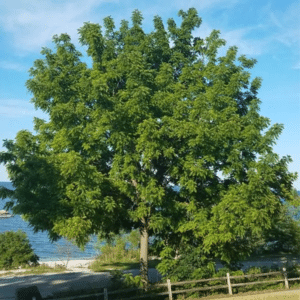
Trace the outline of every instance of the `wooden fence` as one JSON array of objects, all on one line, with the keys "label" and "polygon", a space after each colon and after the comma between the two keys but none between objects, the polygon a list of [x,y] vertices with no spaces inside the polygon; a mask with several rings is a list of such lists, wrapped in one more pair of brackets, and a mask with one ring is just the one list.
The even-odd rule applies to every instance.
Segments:
[{"label": "wooden fence", "polygon": [[[177,294],[181,294],[190,292],[205,291],[209,290],[226,289],[228,290],[229,295],[233,295],[232,287],[236,287],[268,283],[272,283],[285,282],[285,288],[289,290],[289,281],[293,281],[300,280],[300,277],[294,278],[288,278],[286,269],[284,267],[282,271],[273,272],[257,274],[235,276],[231,276],[228,272],[226,277],[222,277],[205,279],[188,281],[176,282],[172,283],[168,278],[167,283],[161,284],[155,284],[150,287],[149,291],[151,291],[162,287],[166,287],[168,291],[163,292],[139,295],[131,297],[125,298],[119,298],[125,300],[129,300],[147,298],[159,296],[168,295],[169,300],[173,300],[173,295]],[[74,296],[65,298],[56,298],[62,300],[73,300],[83,298],[90,296],[96,297],[100,296],[103,300],[109,300],[110,295],[122,294],[123,295],[130,292],[137,291],[143,291],[143,289],[134,288],[130,289],[126,289],[113,291],[108,291],[105,287],[103,293],[101,293],[78,296]],[[203,283],[213,281],[217,281],[222,280],[226,282],[226,284],[222,285],[200,287],[190,288],[191,289],[172,290],[172,287],[188,284]],[[284,277],[281,279],[267,280],[242,283],[232,283],[231,280],[242,278],[260,277],[274,275],[278,275],[280,274]]]}]

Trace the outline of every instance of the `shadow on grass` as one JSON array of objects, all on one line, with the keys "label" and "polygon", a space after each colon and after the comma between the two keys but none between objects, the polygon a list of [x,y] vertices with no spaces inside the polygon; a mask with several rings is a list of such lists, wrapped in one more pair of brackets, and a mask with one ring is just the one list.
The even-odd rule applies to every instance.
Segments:
[{"label": "shadow on grass", "polygon": [[[139,262],[114,262],[108,263],[102,262],[99,260],[97,260],[93,262],[89,268],[90,269],[95,272],[100,272],[114,270],[123,270],[138,269],[141,267],[140,266]],[[148,268],[155,268],[158,264],[161,261],[159,260],[151,260],[150,262],[149,260]]]},{"label": "shadow on grass", "polygon": [[[95,288],[95,289],[71,291],[67,291],[53,294],[44,298],[45,300],[56,299],[71,297],[75,297],[78,296],[78,300],[96,300],[103,299],[103,293],[103,289],[99,289]],[[147,297],[147,294],[137,293],[130,291],[132,292],[126,293],[123,292],[119,294],[109,294],[109,292],[108,291],[109,299],[112,300],[116,300],[125,299],[131,297],[137,297],[143,295],[142,299],[147,300],[162,300],[166,299],[166,296],[159,296],[154,294]]]}]

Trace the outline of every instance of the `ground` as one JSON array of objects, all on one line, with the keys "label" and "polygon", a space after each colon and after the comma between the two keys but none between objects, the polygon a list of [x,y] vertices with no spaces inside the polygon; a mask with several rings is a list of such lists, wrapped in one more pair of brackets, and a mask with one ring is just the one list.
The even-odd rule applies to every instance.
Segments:
[{"label": "ground", "polygon": [[300,298],[300,292],[299,288],[294,290],[280,291],[272,292],[268,291],[259,293],[255,293],[249,294],[228,296],[220,298],[221,297],[209,297],[201,298],[201,300],[217,299],[220,300],[229,300],[228,298],[235,300],[299,300]]}]

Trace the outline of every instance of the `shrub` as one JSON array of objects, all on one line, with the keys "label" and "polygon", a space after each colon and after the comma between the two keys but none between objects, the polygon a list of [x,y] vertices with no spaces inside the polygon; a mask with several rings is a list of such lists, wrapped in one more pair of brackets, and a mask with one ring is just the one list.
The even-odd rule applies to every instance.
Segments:
[{"label": "shrub", "polygon": [[18,230],[17,232],[11,231],[7,231],[0,234],[0,269],[7,269],[16,268],[20,266],[24,266],[30,264],[37,265],[39,258],[34,252],[29,241],[25,232]]},{"label": "shrub", "polygon": [[187,244],[182,244],[178,252],[180,255],[178,259],[174,259],[175,250],[166,248],[161,253],[162,260],[157,267],[157,269],[166,279],[167,277],[172,281],[178,281],[193,280],[212,277],[215,272],[215,264],[212,258],[206,255],[201,247],[194,247]]},{"label": "shrub", "polygon": [[[112,270],[111,272],[110,270],[111,277],[111,281],[110,279],[111,284],[109,287],[109,291],[113,291],[115,292],[121,289],[120,294],[115,293],[117,294],[113,295],[109,295],[109,299],[115,300],[119,299],[135,297],[143,296],[144,299],[149,299],[144,295],[147,293],[152,293],[151,289],[151,285],[148,286],[148,290],[147,292],[142,289],[143,285],[142,277],[138,275],[134,277],[132,273],[125,273],[125,275],[122,271],[118,270]],[[160,299],[158,295],[155,299],[159,299]],[[154,299],[154,298],[151,297],[150,299]]]},{"label": "shrub", "polygon": [[103,263],[110,264],[124,262],[139,262],[139,234],[137,230],[133,230],[129,235],[124,233],[117,235],[111,235],[111,239],[101,239],[98,235],[98,241],[96,245],[95,244],[95,249],[101,252],[99,259]]}]

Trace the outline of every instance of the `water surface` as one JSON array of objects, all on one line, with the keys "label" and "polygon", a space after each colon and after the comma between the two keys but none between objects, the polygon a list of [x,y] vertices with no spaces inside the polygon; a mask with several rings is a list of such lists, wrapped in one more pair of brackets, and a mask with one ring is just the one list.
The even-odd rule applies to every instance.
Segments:
[{"label": "water surface", "polygon": [[[70,244],[66,239],[62,239],[54,243],[51,243],[48,237],[47,232],[42,232],[34,233],[33,230],[26,221],[23,220],[18,214],[13,217],[9,218],[0,218],[0,233],[11,230],[16,231],[19,229],[23,230],[27,235],[31,245],[35,252],[40,258],[41,261],[49,260],[66,259],[68,255],[70,259],[76,259],[91,258],[95,257],[98,253],[94,248],[97,239],[96,236],[92,236],[90,241],[87,245],[84,252],[83,252],[78,248]],[[0,186],[3,186],[7,188],[12,189],[12,184],[9,182],[0,182]],[[4,205],[9,199],[0,200],[0,210],[4,209]]]}]

